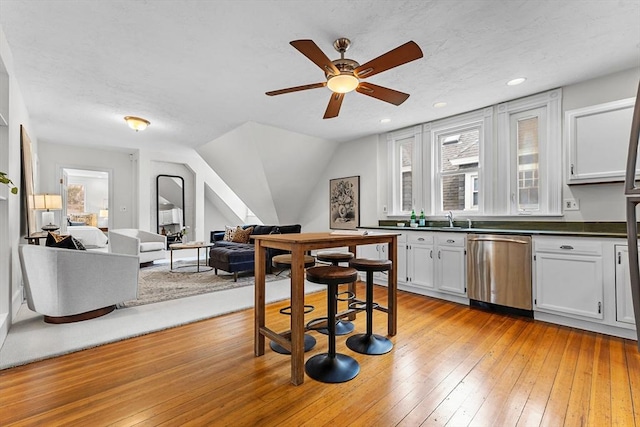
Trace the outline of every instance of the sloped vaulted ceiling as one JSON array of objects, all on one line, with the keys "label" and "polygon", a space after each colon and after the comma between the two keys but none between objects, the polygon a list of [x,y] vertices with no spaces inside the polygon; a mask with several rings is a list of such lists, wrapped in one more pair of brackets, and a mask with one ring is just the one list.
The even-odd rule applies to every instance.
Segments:
[{"label": "sloped vaulted ceiling", "polygon": [[238,128],[207,144],[196,149],[202,157],[265,224],[288,224],[297,222],[309,194],[326,168],[339,143],[304,135],[252,122],[248,122]]}]

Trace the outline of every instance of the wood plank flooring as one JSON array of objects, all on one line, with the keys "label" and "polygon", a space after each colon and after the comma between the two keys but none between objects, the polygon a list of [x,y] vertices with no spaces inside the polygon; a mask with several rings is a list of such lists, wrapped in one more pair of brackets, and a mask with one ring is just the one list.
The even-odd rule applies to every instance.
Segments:
[{"label": "wood plank flooring", "polygon": [[[341,384],[323,384],[306,377],[304,384],[297,387],[289,384],[289,358],[267,349],[265,357],[253,357],[253,310],[248,310],[11,369],[0,371],[0,425],[129,426],[167,425],[208,426],[544,426],[640,426],[640,357],[636,342],[517,317],[498,314],[399,291],[399,330],[392,353],[381,356],[364,356],[352,352],[343,344],[347,337],[338,337],[337,350],[355,356],[362,368],[355,380]],[[288,318],[277,313],[287,302],[268,305],[267,324],[279,330],[288,328]],[[325,293],[308,295],[306,302],[317,306],[308,318],[324,315]],[[373,326],[379,334],[386,330],[386,315],[376,312]],[[326,336],[313,332],[319,343],[308,355],[327,350]],[[365,315],[358,315],[356,330],[364,331]],[[385,300],[386,289],[376,288],[376,299]]]}]

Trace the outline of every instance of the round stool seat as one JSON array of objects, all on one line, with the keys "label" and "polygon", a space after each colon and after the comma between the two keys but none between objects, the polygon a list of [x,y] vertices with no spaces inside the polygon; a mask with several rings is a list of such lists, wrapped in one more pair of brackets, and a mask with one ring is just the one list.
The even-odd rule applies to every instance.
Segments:
[{"label": "round stool seat", "polygon": [[362,271],[373,271],[377,272],[382,271],[387,271],[391,269],[392,263],[390,260],[374,259],[357,258],[349,261],[349,266],[357,270]]},{"label": "round stool seat", "polygon": [[353,253],[349,252],[320,252],[316,254],[317,261],[329,262],[335,265],[341,262],[347,262],[354,258]]},{"label": "round stool seat", "polygon": [[[281,255],[277,255],[272,258],[272,266],[276,268],[290,268],[292,263],[292,254],[283,254]],[[308,255],[304,255],[304,268],[308,268],[315,265],[315,261],[314,257]]]},{"label": "round stool seat", "polygon": [[336,285],[355,282],[357,280],[358,274],[356,269],[348,267],[330,266],[318,266],[316,267],[312,267],[306,270],[306,277],[310,282],[331,285]]}]

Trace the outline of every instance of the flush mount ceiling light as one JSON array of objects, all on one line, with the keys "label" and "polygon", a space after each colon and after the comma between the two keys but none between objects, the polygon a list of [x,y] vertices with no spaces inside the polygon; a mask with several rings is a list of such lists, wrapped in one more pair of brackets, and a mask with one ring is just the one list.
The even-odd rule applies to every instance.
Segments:
[{"label": "flush mount ceiling light", "polygon": [[382,124],[389,123],[391,122],[391,119],[389,118],[384,118],[380,120],[381,125]]},{"label": "flush mount ceiling light", "polygon": [[150,124],[151,123],[147,120],[139,117],[131,116],[128,116],[124,117],[125,122],[126,121],[130,128],[134,129],[137,132],[141,130],[145,130]]},{"label": "flush mount ceiling light", "polygon": [[507,85],[512,86],[518,85],[526,81],[526,78],[522,77],[518,78],[516,78],[511,80],[506,83]]}]

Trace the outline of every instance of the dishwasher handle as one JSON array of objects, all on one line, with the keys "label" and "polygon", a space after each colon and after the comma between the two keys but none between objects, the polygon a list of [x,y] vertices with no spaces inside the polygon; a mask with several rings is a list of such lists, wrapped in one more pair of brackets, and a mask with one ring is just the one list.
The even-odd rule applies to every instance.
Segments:
[{"label": "dishwasher handle", "polygon": [[531,242],[530,237],[516,237],[512,236],[508,237],[489,235],[478,235],[476,236],[468,236],[468,242],[479,241],[504,242],[509,243],[530,244]]}]

